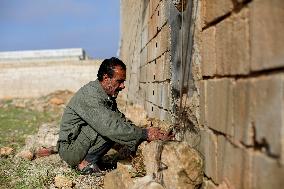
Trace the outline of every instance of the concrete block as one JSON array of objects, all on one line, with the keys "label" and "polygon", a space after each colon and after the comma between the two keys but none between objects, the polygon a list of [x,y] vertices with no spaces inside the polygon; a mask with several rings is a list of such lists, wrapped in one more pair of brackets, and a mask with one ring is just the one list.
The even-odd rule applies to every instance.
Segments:
[{"label": "concrete block", "polygon": [[216,74],[216,49],[215,45],[216,41],[215,36],[216,28],[213,26],[203,31],[201,35],[201,56],[202,60],[201,61],[202,75],[205,76],[212,76]]},{"label": "concrete block", "polygon": [[172,117],[169,111],[162,109],[160,111],[160,120],[168,124],[171,124],[172,122]]},{"label": "concrete block", "polygon": [[167,26],[163,27],[159,34],[158,33],[157,39],[158,37],[157,45],[156,45],[158,49],[157,55],[156,57],[160,56],[168,50],[169,50],[170,44],[170,30],[169,26],[165,25]]},{"label": "concrete block", "polygon": [[146,47],[142,49],[140,56],[140,60],[141,66],[146,65],[148,62],[148,53],[147,49],[148,51],[147,45]]},{"label": "concrete block", "polygon": [[256,152],[253,159],[253,163],[252,170],[253,168],[252,187],[250,188],[257,189],[265,189],[269,188],[278,189],[282,189],[284,185],[284,181],[283,177],[284,173],[284,169],[283,165],[279,165],[275,159],[272,159],[268,157],[263,154],[257,153]]},{"label": "concrete block", "polygon": [[275,155],[283,157],[283,143],[284,132],[283,119],[283,82],[283,75],[274,75],[272,76],[265,76],[256,78],[251,80],[250,93],[249,97],[250,99],[250,120],[254,125],[255,130],[254,137],[257,143],[261,144],[269,153]]},{"label": "concrete block", "polygon": [[155,95],[154,97],[155,93],[155,88],[154,83],[148,83],[147,88],[147,100],[153,103],[155,100]]},{"label": "concrete block", "polygon": [[154,82],[156,78],[156,73],[155,66],[156,68],[155,61],[153,61],[147,64],[147,82]]},{"label": "concrete block", "polygon": [[202,3],[201,12],[203,19],[204,25],[206,25],[211,22],[231,12],[233,8],[233,2],[229,0],[203,0]]},{"label": "concrete block", "polygon": [[141,48],[144,48],[148,42],[149,41],[148,38],[148,28],[146,27],[142,29],[141,36]]},{"label": "concrete block", "polygon": [[165,53],[161,56],[163,65],[163,79],[162,79],[163,81],[168,80],[172,79],[171,78],[171,69],[170,65],[171,61],[170,53],[168,52]]},{"label": "concrete block", "polygon": [[200,106],[199,104],[200,110],[200,116],[199,123],[204,126],[208,126],[207,122],[206,121],[206,117],[208,117],[204,114],[206,114],[207,104],[206,99],[206,95],[207,91],[206,93],[207,85],[206,87],[207,81],[203,80],[201,80],[200,82],[199,80],[198,86],[199,84],[200,96]]},{"label": "concrete block", "polygon": [[142,83],[139,83],[139,89],[138,93],[141,98],[141,99],[143,102],[143,104],[146,99],[146,92],[147,94],[146,88],[146,84]]},{"label": "concrete block", "polygon": [[166,0],[162,0],[159,5],[157,9],[158,23],[158,27],[160,31],[163,25],[164,26],[166,24],[167,20],[167,9],[166,11],[167,6],[167,2]]},{"label": "concrete block", "polygon": [[232,121],[233,123],[232,114],[232,80],[230,79],[211,79],[213,80],[208,80],[206,86],[205,101],[207,105],[205,108],[205,120],[207,121],[208,127],[225,134],[232,135]]},{"label": "concrete block", "polygon": [[165,82],[161,84],[161,88],[160,101],[160,106],[164,108],[165,109],[169,110],[170,108],[170,98],[171,100],[170,91],[170,83]]},{"label": "concrete block", "polygon": [[210,178],[216,182],[217,180],[217,136],[215,135],[210,131],[201,130],[200,132],[201,138],[200,151],[204,156],[204,161],[205,165],[204,170],[205,175]]},{"label": "concrete block", "polygon": [[220,183],[224,182],[227,183],[228,187],[231,188],[250,188],[250,181],[251,169],[252,155],[248,152],[250,151],[245,151],[245,150],[232,145],[224,136],[220,135],[219,135],[217,139],[217,179],[216,183]]},{"label": "concrete block", "polygon": [[148,44],[147,46],[148,50],[147,48],[148,54],[148,62],[150,62],[154,61],[155,58],[157,58],[158,50],[158,44],[157,37],[153,38]]},{"label": "concrete block", "polygon": [[253,140],[253,132],[249,117],[250,111],[249,105],[250,103],[249,93],[250,87],[250,83],[248,79],[239,79],[241,80],[237,80],[234,86],[233,93],[233,122],[233,136],[235,140],[240,141],[247,145],[253,145],[254,141]]},{"label": "concrete block", "polygon": [[170,80],[171,75],[170,70],[170,57],[168,52],[165,53],[160,57],[156,59],[156,71],[157,69],[156,81],[161,81]]},{"label": "concrete block", "polygon": [[148,27],[148,41],[149,41],[157,34],[158,30],[158,19],[157,12],[155,12],[149,20]]},{"label": "concrete block", "polygon": [[156,59],[155,62],[156,65],[155,70],[156,72],[155,81],[163,81],[163,77],[164,73],[163,74],[164,68],[163,57],[160,57]]},{"label": "concrete block", "polygon": [[142,28],[147,28],[148,27],[148,23],[150,16],[149,18],[149,14],[150,8],[149,10],[150,6],[149,3],[144,3],[145,8],[146,9],[142,10]]},{"label": "concrete block", "polygon": [[284,19],[283,21],[284,13],[284,1],[280,0],[264,1],[266,0],[258,0],[250,3],[250,17],[251,21],[250,24],[251,46],[251,69],[255,71],[276,68],[284,66],[284,42],[284,33],[282,32],[284,29]]},{"label": "concrete block", "polygon": [[147,67],[146,66],[142,66],[141,68],[140,66],[140,82],[146,82],[147,81],[146,78],[146,71]]},{"label": "concrete block", "polygon": [[154,15],[157,8],[159,4],[160,0],[150,0],[149,3],[150,12],[149,16],[152,17]]},{"label": "concrete block", "polygon": [[217,74],[220,75],[224,75],[247,74],[250,68],[249,51],[249,33],[248,14],[249,16],[248,8],[244,8],[238,13],[233,15],[216,25],[216,52]]},{"label": "concrete block", "polygon": [[153,95],[153,100],[154,98],[153,104],[157,105],[155,106],[160,106],[160,100],[161,92],[160,94],[161,90],[161,84],[159,83],[153,83],[154,88]]},{"label": "concrete block", "polygon": [[159,107],[153,104],[154,103],[146,102],[147,114],[149,118],[154,118],[159,119],[160,115],[160,109],[158,108]]}]

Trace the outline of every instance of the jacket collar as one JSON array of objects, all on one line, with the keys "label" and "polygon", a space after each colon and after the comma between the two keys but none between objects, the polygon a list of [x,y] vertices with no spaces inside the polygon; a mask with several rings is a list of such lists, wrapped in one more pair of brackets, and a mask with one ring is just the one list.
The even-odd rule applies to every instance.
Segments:
[{"label": "jacket collar", "polygon": [[102,88],[101,84],[97,78],[95,81],[91,82],[91,86],[92,86],[97,90],[98,94],[98,96],[100,96],[103,100],[108,101],[114,102],[113,101],[113,99],[107,95],[107,94],[103,88]]}]

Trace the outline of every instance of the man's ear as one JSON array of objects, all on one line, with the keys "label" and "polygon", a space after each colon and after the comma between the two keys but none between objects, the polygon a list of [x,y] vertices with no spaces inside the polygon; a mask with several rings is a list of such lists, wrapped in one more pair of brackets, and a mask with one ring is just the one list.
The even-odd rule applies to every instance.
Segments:
[{"label": "man's ear", "polygon": [[109,79],[109,76],[106,74],[103,75],[103,80],[106,81]]}]

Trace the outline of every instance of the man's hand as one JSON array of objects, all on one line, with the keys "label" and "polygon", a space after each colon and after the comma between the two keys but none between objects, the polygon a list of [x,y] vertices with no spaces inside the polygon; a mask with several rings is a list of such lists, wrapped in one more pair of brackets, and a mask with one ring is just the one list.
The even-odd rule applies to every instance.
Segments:
[{"label": "man's hand", "polygon": [[162,140],[169,140],[173,138],[173,135],[169,135],[168,133],[163,131],[158,128],[150,127],[151,128],[147,128],[147,134],[148,132],[147,141]]}]

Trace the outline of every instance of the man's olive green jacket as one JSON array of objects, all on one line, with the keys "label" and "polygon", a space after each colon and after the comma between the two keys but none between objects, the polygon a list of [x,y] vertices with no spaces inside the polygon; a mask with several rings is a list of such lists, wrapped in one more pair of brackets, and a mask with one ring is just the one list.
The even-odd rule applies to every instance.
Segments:
[{"label": "man's olive green jacket", "polygon": [[98,80],[90,82],[84,86],[72,97],[65,110],[62,118],[59,135],[59,142],[70,142],[76,139],[82,127],[88,127],[96,131],[97,135],[92,137],[94,139],[93,144],[99,148],[102,144],[109,140],[128,146],[130,150],[134,151],[137,146],[142,140],[146,140],[147,136],[146,129],[142,129],[136,126],[126,119],[124,115],[117,109],[117,105],[115,100],[111,99],[106,93]]}]

